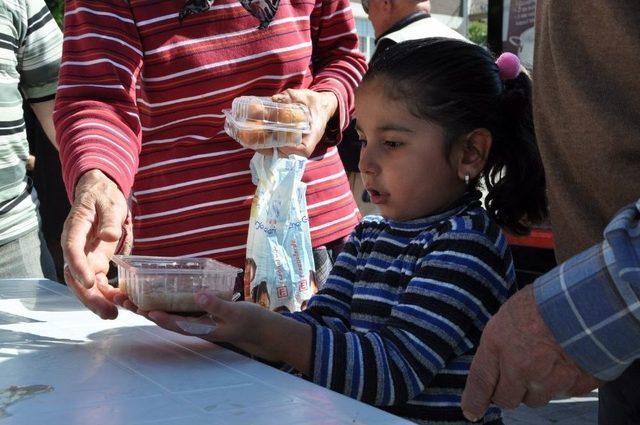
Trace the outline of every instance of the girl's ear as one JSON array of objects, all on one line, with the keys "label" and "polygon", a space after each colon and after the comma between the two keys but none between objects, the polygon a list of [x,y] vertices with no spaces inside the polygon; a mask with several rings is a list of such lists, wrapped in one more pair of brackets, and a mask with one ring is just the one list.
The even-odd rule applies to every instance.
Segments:
[{"label": "girl's ear", "polygon": [[482,128],[478,128],[464,136],[460,144],[460,150],[457,156],[457,170],[458,176],[461,180],[465,181],[465,176],[469,176],[469,179],[472,180],[479,176],[486,164],[492,144],[492,134],[488,129]]}]

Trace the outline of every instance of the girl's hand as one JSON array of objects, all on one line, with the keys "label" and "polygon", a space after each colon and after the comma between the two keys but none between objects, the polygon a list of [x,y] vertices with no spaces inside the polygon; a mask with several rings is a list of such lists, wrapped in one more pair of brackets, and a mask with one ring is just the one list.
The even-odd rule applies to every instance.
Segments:
[{"label": "girl's hand", "polygon": [[283,92],[272,96],[272,100],[276,102],[287,103],[300,103],[307,106],[311,115],[311,133],[303,135],[301,144],[294,147],[283,147],[279,148],[280,152],[285,155],[295,154],[309,158],[316,146],[324,136],[328,122],[334,115],[338,106],[338,102],[336,96],[331,92],[318,92],[307,89],[288,89]]},{"label": "girl's hand", "polygon": [[165,329],[186,335],[196,336],[209,341],[229,343],[243,350],[268,361],[285,362],[303,373],[308,374],[311,366],[312,332],[310,326],[266,309],[256,304],[248,302],[229,302],[207,293],[195,294],[197,304],[208,313],[199,317],[187,317],[159,311],[138,312]]},{"label": "girl's hand", "polygon": [[270,357],[268,353],[261,349],[263,345],[262,338],[265,334],[262,329],[271,320],[278,315],[256,304],[245,302],[227,302],[211,294],[201,293],[196,295],[196,302],[208,313],[198,317],[190,317],[158,311],[139,312],[163,328],[186,335],[196,336],[212,342],[222,342],[229,343],[248,352],[268,360],[277,360]]}]

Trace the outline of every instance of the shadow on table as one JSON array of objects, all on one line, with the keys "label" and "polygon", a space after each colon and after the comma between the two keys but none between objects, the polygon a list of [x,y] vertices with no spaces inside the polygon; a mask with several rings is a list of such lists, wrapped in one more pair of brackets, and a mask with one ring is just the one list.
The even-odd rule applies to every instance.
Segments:
[{"label": "shadow on table", "polygon": [[[81,311],[87,309],[80,302],[66,285],[54,282],[42,280],[47,284],[26,284],[23,280],[18,279],[14,280],[0,280],[0,300],[19,300],[22,305],[26,308],[33,311],[59,312],[68,311]],[[4,317],[0,317],[0,325],[32,321],[33,319],[22,318],[25,320],[20,320],[16,318]]]},{"label": "shadow on table", "polygon": [[[0,362],[4,359],[16,357],[23,354],[18,353],[18,350],[25,350],[38,352],[51,349],[57,347],[67,346],[70,344],[79,344],[85,342],[80,340],[54,338],[30,333],[13,331],[11,330],[0,329]],[[6,367],[5,363],[0,363],[0,370]],[[23,318],[30,322],[37,322],[27,318]],[[25,320],[21,320],[15,323],[23,322]]]}]

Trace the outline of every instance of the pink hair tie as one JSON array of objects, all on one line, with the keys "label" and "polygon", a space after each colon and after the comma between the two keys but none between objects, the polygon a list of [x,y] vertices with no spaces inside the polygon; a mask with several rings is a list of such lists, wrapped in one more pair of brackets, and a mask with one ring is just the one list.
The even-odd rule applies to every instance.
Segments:
[{"label": "pink hair tie", "polygon": [[520,73],[520,61],[518,57],[514,54],[509,52],[505,52],[500,55],[496,61],[496,65],[498,66],[499,70],[499,75],[502,80],[511,80],[516,78]]}]

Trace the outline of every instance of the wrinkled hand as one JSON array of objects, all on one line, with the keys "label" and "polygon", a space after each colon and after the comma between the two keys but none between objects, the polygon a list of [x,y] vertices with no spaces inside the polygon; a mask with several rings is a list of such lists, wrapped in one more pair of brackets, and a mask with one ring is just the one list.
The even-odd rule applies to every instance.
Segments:
[{"label": "wrinkled hand", "polygon": [[106,277],[109,267],[109,262],[119,245],[125,228],[124,250],[131,249],[131,222],[125,197],[115,183],[100,171],[91,169],[79,179],[75,189],[75,200],[64,225],[61,241],[65,263],[64,274],[66,283],[85,306],[104,319],[115,319],[117,315],[116,296],[120,294],[119,290],[109,285]]},{"label": "wrinkled hand", "polygon": [[208,313],[198,317],[190,317],[159,311],[145,312],[140,310],[138,312],[162,327],[169,330],[186,335],[196,336],[212,342],[226,342],[253,354],[269,360],[270,353],[264,351],[265,344],[262,339],[269,333],[263,329],[268,325],[270,320],[279,315],[268,310],[256,304],[248,302],[233,302],[225,301],[211,294],[202,293],[196,295],[196,303]]},{"label": "wrinkled hand", "polygon": [[308,158],[325,135],[326,128],[329,121],[334,115],[338,106],[338,102],[336,96],[331,92],[318,92],[307,89],[288,89],[283,92],[272,96],[272,100],[276,102],[287,103],[300,103],[307,106],[311,115],[311,133],[303,135],[301,144],[294,147],[282,147],[278,149],[282,154],[287,155],[295,154]]},{"label": "wrinkled hand", "polygon": [[556,341],[539,313],[533,294],[533,285],[529,285],[513,296],[488,323],[482,335],[479,347],[472,363],[470,372],[462,398],[462,408],[467,419],[476,420],[482,417],[491,402],[508,409],[516,408],[521,402],[531,407],[539,407],[545,405],[552,399],[585,394],[598,386],[599,382],[581,369],[567,356]]}]

